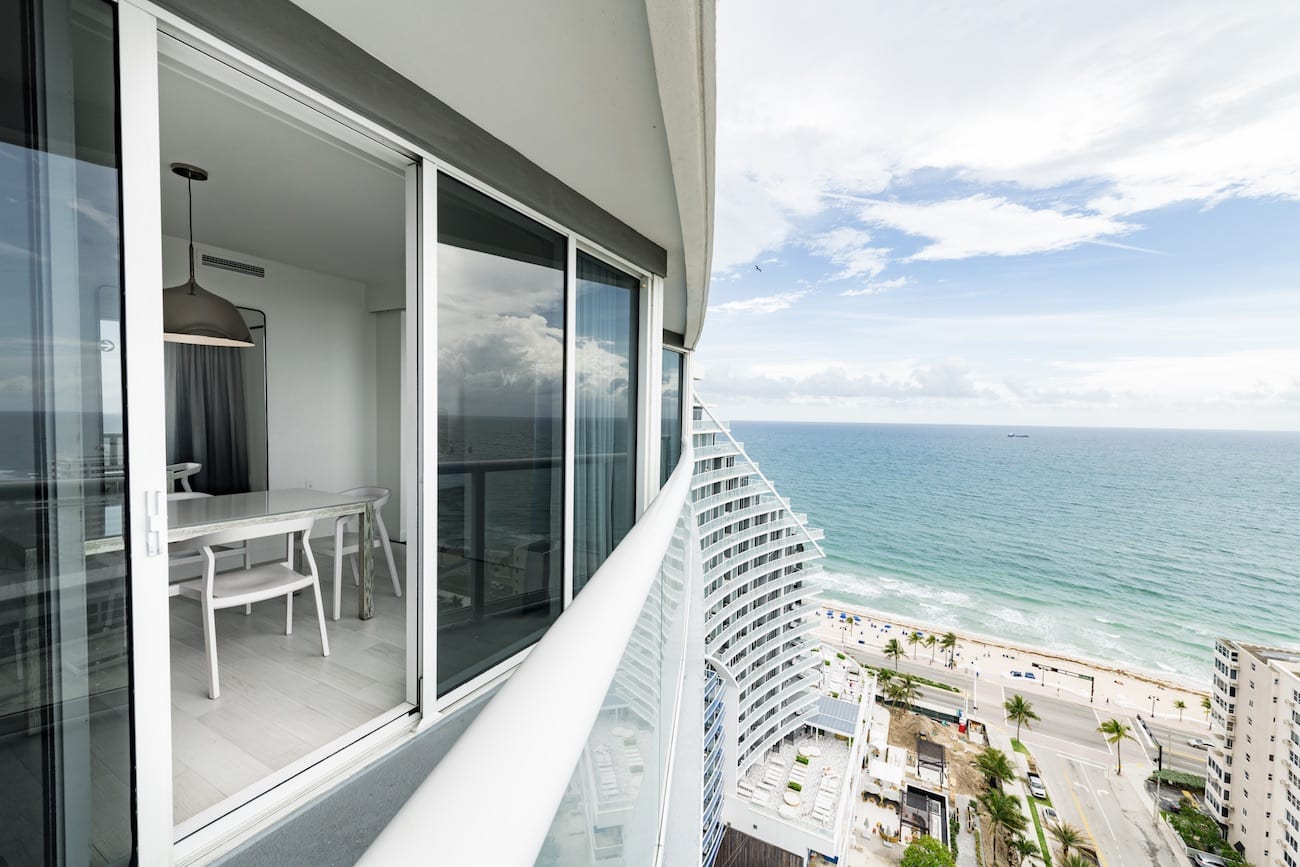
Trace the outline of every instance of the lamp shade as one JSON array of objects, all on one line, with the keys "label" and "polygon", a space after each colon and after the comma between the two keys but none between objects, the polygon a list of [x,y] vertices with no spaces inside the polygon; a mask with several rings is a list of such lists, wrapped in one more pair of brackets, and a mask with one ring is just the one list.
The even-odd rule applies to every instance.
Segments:
[{"label": "lamp shade", "polygon": [[246,348],[254,346],[249,328],[237,308],[230,302],[192,282],[165,289],[163,293],[163,312],[164,340],[170,342]]},{"label": "lamp shade", "polygon": [[173,172],[187,180],[187,199],[189,206],[189,278],[186,283],[163,290],[163,320],[164,340],[169,342],[247,348],[254,346],[249,328],[236,307],[229,301],[201,287],[196,283],[193,238],[192,182],[208,180],[208,172],[196,166],[183,163],[173,163],[171,167]]}]

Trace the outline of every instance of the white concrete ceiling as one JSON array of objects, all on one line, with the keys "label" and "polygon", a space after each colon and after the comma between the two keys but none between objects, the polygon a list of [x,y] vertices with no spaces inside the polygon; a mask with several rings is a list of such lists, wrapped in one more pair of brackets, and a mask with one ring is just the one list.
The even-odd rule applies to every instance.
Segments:
[{"label": "white concrete ceiling", "polygon": [[665,132],[646,9],[642,0],[554,0],[529,4],[510,0],[482,0],[470,3],[430,3],[419,0],[389,0],[380,6],[348,0],[293,0],[299,6],[668,251],[666,328],[686,330],[685,264],[675,182]]},{"label": "white concrete ceiling", "polygon": [[405,190],[401,156],[392,154],[387,165],[373,146],[370,153],[345,141],[352,133],[339,129],[340,139],[261,102],[261,97],[276,98],[268,89],[237,74],[208,75],[214,68],[172,43],[159,71],[163,231],[178,237],[186,237],[186,182],[168,169],[171,162],[189,162],[210,171],[210,181],[194,184],[195,244],[206,244],[381,286],[402,285],[405,263]]}]

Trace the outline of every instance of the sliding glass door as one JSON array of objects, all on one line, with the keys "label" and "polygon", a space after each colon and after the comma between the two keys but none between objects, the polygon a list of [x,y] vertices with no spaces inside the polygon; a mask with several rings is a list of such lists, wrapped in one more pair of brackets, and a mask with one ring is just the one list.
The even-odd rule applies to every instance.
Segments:
[{"label": "sliding glass door", "polygon": [[635,521],[637,418],[639,279],[580,251],[577,256],[576,343],[576,418],[574,532],[574,592],[581,589],[627,533]]},{"label": "sliding glass door", "polygon": [[0,6],[0,376],[0,816],[0,864],[127,864],[133,853],[127,570],[123,540],[126,472],[123,445],[122,327],[119,184],[114,5],[93,0],[29,0]]}]

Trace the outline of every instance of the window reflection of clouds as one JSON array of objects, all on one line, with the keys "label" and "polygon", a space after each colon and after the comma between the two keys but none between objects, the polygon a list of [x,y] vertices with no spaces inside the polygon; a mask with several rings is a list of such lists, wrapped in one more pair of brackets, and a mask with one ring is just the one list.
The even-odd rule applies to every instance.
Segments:
[{"label": "window reflection of clouds", "polygon": [[440,402],[462,414],[514,417],[533,416],[538,401],[548,402],[562,395],[563,363],[562,303],[565,279],[562,271],[442,244],[439,251],[439,376]]}]

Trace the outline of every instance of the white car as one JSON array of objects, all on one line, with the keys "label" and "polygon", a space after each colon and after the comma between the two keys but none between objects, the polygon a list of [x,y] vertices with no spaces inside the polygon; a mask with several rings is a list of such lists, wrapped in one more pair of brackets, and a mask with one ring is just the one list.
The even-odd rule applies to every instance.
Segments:
[{"label": "white car", "polygon": [[1199,749],[1208,750],[1211,745],[1209,742],[1199,738],[1192,738],[1188,740],[1188,744],[1194,748]]},{"label": "white car", "polygon": [[1050,807],[1043,807],[1041,813],[1044,825],[1048,827],[1060,824],[1060,818],[1056,811]]},{"label": "white car", "polygon": [[1035,798],[1047,800],[1047,793],[1045,787],[1041,779],[1037,774],[1029,773],[1026,778],[1030,792]]}]

